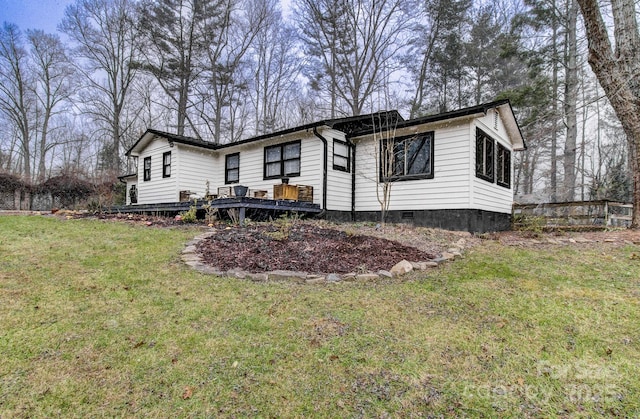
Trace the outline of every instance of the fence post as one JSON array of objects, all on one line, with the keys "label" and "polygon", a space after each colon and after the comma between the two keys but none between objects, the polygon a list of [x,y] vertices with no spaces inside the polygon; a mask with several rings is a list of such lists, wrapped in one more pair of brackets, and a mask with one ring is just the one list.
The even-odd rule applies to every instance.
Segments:
[{"label": "fence post", "polygon": [[610,226],[610,222],[611,222],[609,215],[609,210],[608,201],[606,201],[604,202],[605,206],[604,209],[605,215],[605,226],[608,227]]}]

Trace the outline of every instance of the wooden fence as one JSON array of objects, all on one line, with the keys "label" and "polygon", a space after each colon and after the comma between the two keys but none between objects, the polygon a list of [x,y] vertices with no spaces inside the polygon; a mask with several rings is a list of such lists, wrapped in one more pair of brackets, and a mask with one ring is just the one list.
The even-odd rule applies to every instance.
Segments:
[{"label": "wooden fence", "polygon": [[631,224],[633,204],[603,200],[598,201],[581,201],[533,204],[514,204],[512,211],[514,229],[537,227],[545,229],[595,229],[615,227],[627,227]]}]

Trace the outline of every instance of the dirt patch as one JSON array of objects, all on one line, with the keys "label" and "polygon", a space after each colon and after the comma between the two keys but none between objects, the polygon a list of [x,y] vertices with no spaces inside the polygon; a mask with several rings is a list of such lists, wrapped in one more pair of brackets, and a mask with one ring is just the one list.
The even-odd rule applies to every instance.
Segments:
[{"label": "dirt patch", "polygon": [[178,227],[188,225],[181,221],[176,220],[174,217],[169,217],[145,215],[139,214],[125,214],[121,213],[111,214],[94,214],[84,211],[64,210],[60,210],[53,213],[49,214],[64,219],[82,219],[84,218],[97,219],[105,221],[116,221],[136,225],[145,225],[151,227]]},{"label": "dirt patch", "polygon": [[328,318],[324,318],[314,319],[308,322],[305,329],[307,332],[305,337],[307,338],[312,346],[318,346],[327,341],[338,337],[342,337],[349,329],[349,325],[329,316]]},{"label": "dirt patch", "polygon": [[632,244],[636,245],[640,244],[640,230],[620,229],[618,230],[579,232],[572,232],[534,233],[530,232],[508,231],[490,234],[486,238],[498,241],[502,245],[509,246],[532,247],[565,246],[570,245],[591,247],[604,245],[618,247]]}]

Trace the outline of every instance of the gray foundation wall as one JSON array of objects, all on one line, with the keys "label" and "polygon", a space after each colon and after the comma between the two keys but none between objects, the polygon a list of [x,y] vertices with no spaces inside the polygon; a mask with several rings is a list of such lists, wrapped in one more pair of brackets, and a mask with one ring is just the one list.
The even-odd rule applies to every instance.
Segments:
[{"label": "gray foundation wall", "polygon": [[[474,209],[445,209],[441,210],[390,211],[388,211],[386,222],[395,223],[404,223],[427,227],[459,231],[468,231],[474,233],[478,233],[511,230],[511,214],[500,213]],[[380,211],[355,212],[355,221],[351,212],[343,211],[327,211],[324,216],[327,220],[342,222],[352,221],[361,222],[380,222]]]}]

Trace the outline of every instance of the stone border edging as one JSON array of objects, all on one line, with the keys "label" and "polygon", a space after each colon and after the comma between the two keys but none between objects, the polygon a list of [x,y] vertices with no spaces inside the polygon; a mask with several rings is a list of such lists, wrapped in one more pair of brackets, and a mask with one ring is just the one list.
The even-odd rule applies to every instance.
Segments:
[{"label": "stone border edging", "polygon": [[255,282],[274,281],[291,281],[299,283],[316,284],[334,283],[344,281],[355,281],[364,282],[373,281],[383,278],[394,278],[416,270],[422,271],[437,267],[442,263],[461,256],[466,242],[461,239],[439,257],[433,260],[414,262],[402,260],[388,270],[381,270],[376,273],[371,272],[339,274],[335,273],[323,274],[312,274],[305,272],[278,270],[260,273],[253,273],[244,271],[239,268],[223,271],[215,267],[210,266],[204,263],[196,247],[199,242],[213,236],[216,232],[207,232],[197,236],[186,244],[181,256],[183,262],[200,273],[240,279],[248,279]]}]

